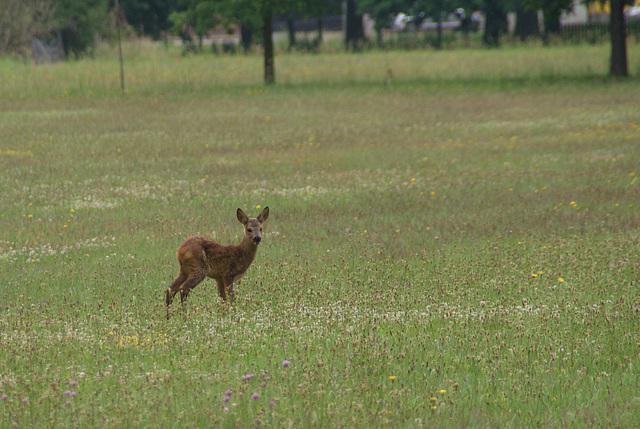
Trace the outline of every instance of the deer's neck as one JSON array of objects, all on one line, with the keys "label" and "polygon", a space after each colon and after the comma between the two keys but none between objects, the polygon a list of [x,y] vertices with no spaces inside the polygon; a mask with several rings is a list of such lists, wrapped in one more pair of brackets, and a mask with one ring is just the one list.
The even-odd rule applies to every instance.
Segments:
[{"label": "deer's neck", "polygon": [[240,250],[241,255],[247,267],[251,264],[254,259],[257,252],[258,246],[254,243],[252,239],[245,236],[241,242],[240,242],[238,246]]}]

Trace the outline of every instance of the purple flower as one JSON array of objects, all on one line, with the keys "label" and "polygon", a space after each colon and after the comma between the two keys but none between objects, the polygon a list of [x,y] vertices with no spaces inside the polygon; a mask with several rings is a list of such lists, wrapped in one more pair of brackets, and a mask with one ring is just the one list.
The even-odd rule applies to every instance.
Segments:
[{"label": "purple flower", "polygon": [[250,396],[253,397],[251,398],[255,400],[259,398],[259,394],[258,393],[254,393]]},{"label": "purple flower", "polygon": [[75,398],[77,396],[77,392],[75,391],[71,391],[70,394],[71,397]]},{"label": "purple flower", "polygon": [[230,399],[230,398],[229,396],[225,396],[224,398],[223,396],[223,402],[227,403]]},{"label": "purple flower", "polygon": [[265,387],[266,386],[266,382],[263,381],[261,384],[261,387]]},{"label": "purple flower", "polygon": [[78,382],[74,380],[70,380],[68,384],[69,384],[69,386],[73,387],[77,386]]},{"label": "purple flower", "polygon": [[288,367],[290,363],[289,360],[283,360],[282,362],[282,366],[286,368],[287,367]]},{"label": "purple flower", "polygon": [[70,396],[71,395],[71,391],[70,390],[66,390],[62,393],[66,396]]},{"label": "purple flower", "polygon": [[253,376],[252,374],[247,374],[242,378],[246,381],[252,380]]},{"label": "purple flower", "polygon": [[269,403],[269,404],[272,408],[275,404],[275,403],[272,399]]},{"label": "purple flower", "polygon": [[232,391],[230,390],[226,390],[225,393],[228,397],[229,396],[232,394]]},{"label": "purple flower", "polygon": [[4,394],[1,396],[2,401],[6,401],[8,397],[8,395]]},{"label": "purple flower", "polygon": [[70,406],[71,402],[72,401],[68,400],[63,404],[66,406]]},{"label": "purple flower", "polygon": [[29,403],[28,402],[28,397],[27,399],[26,397],[22,399],[22,402],[25,404]]}]

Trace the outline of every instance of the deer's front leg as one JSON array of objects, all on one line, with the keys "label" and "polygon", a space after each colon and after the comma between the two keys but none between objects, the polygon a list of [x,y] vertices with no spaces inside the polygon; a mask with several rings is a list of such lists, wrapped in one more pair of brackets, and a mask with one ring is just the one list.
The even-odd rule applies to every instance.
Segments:
[{"label": "deer's front leg", "polygon": [[233,279],[227,279],[224,286],[225,286],[226,294],[228,296],[230,304],[231,303],[235,303],[235,295],[234,288]]},{"label": "deer's front leg", "polygon": [[219,280],[216,279],[217,289],[218,289],[218,293],[220,297],[223,301],[226,301],[226,296],[225,285],[223,281]]}]

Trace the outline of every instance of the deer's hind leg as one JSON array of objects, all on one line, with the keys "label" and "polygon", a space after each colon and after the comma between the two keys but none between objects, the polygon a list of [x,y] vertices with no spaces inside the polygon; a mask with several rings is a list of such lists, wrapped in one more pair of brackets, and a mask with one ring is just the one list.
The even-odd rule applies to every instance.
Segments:
[{"label": "deer's hind leg", "polygon": [[191,273],[185,282],[180,286],[179,290],[181,294],[181,303],[184,303],[187,299],[189,292],[195,287],[204,280],[206,274],[199,272]]},{"label": "deer's hind leg", "polygon": [[180,268],[178,275],[171,285],[167,288],[165,292],[166,298],[166,305],[169,306],[172,302],[175,295],[180,289],[182,285],[188,278],[187,274]]}]

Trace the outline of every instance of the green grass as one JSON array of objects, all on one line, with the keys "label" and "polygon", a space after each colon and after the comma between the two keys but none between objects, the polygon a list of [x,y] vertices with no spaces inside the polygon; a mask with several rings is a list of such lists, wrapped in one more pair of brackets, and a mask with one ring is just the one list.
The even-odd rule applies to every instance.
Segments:
[{"label": "green grass", "polygon": [[[0,275],[3,293],[0,322],[0,427],[464,427],[635,426],[640,417],[639,334],[640,156],[640,89],[636,80],[606,80],[607,47],[559,47],[487,51],[285,55],[275,58],[279,85],[272,89],[261,86],[260,57],[180,57],[177,51],[126,45],[127,95],[119,95],[117,65],[104,47],[95,60],[29,67],[9,60],[0,61],[0,202]],[[241,229],[234,216],[237,206],[255,216],[266,204],[272,209],[258,257],[237,289],[237,306],[228,309],[217,300],[215,282],[206,279],[166,321],[163,292],[177,272],[174,250],[187,235],[203,234],[222,242],[239,242]],[[395,71],[391,90],[386,90],[383,77],[390,66]],[[638,45],[631,45],[631,70],[637,72]]]}]

